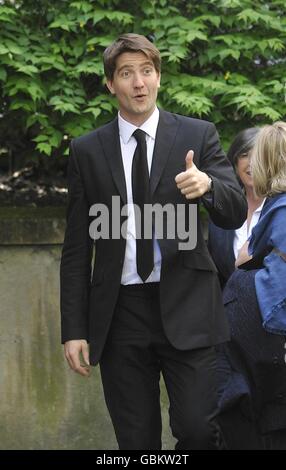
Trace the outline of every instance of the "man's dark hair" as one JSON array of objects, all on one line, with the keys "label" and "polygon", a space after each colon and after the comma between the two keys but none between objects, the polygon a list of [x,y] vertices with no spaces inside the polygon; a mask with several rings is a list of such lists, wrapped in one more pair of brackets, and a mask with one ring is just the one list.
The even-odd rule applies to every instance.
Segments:
[{"label": "man's dark hair", "polygon": [[145,36],[131,33],[122,35],[109,46],[105,50],[103,55],[104,69],[105,75],[108,80],[112,80],[113,78],[116,67],[116,62],[119,55],[126,52],[142,52],[153,63],[155,68],[158,73],[160,73],[161,67],[161,59],[159,50],[148,40]]}]

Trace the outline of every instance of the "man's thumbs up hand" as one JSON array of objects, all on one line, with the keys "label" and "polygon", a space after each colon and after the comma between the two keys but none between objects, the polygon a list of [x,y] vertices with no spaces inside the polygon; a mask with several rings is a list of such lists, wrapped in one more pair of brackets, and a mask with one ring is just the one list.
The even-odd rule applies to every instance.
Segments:
[{"label": "man's thumbs up hand", "polygon": [[186,165],[186,170],[180,173],[174,178],[178,188],[181,192],[188,199],[195,199],[205,194],[209,189],[209,178],[207,174],[199,170],[193,161],[194,155],[193,150],[189,150],[187,154],[185,159]]},{"label": "man's thumbs up hand", "polygon": [[185,159],[186,163],[186,170],[190,169],[194,165],[193,160],[194,153],[193,150],[189,150]]}]

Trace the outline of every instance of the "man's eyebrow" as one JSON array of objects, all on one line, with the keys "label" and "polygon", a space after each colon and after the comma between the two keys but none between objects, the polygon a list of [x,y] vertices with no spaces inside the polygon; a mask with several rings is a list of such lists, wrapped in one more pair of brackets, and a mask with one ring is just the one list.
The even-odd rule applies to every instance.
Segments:
[{"label": "man's eyebrow", "polygon": [[[117,71],[118,74],[121,70],[126,69],[133,69],[134,67],[133,65],[129,64],[125,64],[121,66]],[[139,65],[141,66],[139,67],[143,67],[148,65],[149,66],[153,66],[154,68],[154,64],[150,61],[147,61],[145,62]]]}]

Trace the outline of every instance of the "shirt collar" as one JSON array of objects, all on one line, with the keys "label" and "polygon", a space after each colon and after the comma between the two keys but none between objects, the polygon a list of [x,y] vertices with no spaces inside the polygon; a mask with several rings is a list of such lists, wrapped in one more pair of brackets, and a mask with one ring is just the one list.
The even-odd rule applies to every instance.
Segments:
[{"label": "shirt collar", "polygon": [[[145,132],[152,138],[155,140],[157,128],[159,120],[159,111],[157,106],[152,114],[139,128]],[[118,111],[118,118],[119,132],[120,136],[125,144],[127,144],[135,130],[138,129],[138,127],[125,120]]]},{"label": "shirt collar", "polygon": [[258,213],[259,214],[261,212],[265,202],[266,198],[264,198],[260,206],[256,209],[255,209],[254,213]]}]

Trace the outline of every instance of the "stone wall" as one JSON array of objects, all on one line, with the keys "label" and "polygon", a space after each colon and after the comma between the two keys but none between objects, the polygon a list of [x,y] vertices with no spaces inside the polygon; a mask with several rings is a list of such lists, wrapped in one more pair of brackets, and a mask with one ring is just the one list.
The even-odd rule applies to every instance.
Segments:
[{"label": "stone wall", "polygon": [[[86,449],[111,450],[117,448],[112,426],[105,406],[98,367],[93,368],[91,377],[87,379],[80,377],[69,369],[65,361],[60,340],[59,288],[59,265],[65,224],[63,209],[9,209],[0,208],[0,366],[1,370],[0,379],[0,449]],[[165,389],[162,384],[163,447],[171,450],[174,446],[174,441],[170,434],[168,423],[168,402]]]}]

